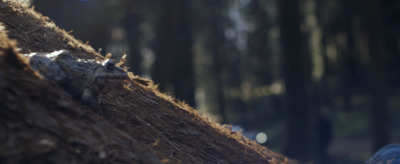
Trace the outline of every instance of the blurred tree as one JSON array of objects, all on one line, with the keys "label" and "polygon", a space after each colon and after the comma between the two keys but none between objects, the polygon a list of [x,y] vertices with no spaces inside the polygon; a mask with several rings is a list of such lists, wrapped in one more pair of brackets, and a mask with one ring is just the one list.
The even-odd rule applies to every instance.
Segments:
[{"label": "blurred tree", "polygon": [[254,110],[249,110],[244,103],[243,96],[235,96],[232,94],[227,94],[236,88],[240,88],[246,90],[252,88],[246,84],[248,83],[243,83],[243,67],[244,63],[242,59],[245,58],[243,52],[244,54],[246,36],[243,25],[237,25],[243,20],[241,15],[240,10],[243,4],[239,1],[223,1],[222,6],[219,11],[222,12],[221,23],[222,27],[223,37],[220,44],[219,51],[220,51],[219,56],[220,63],[222,67],[220,74],[224,79],[221,80],[224,82],[223,87],[223,94],[225,94],[226,107],[226,111],[227,117],[225,121],[228,123],[239,124],[245,126],[250,124],[254,118]]},{"label": "blurred tree", "polygon": [[174,0],[172,1],[162,1],[159,7],[158,13],[159,12],[156,24],[156,31],[155,50],[157,57],[155,64],[153,80],[160,84],[160,90],[170,92],[176,97],[185,101],[190,105],[194,106],[194,79],[192,55],[192,43],[191,24],[190,1]]},{"label": "blurred tree", "polygon": [[284,153],[290,157],[303,161],[310,160],[310,148],[312,146],[309,134],[310,134],[309,113],[307,80],[308,82],[307,69],[307,65],[309,58],[304,52],[302,48],[300,25],[299,6],[299,2],[296,0],[282,0],[278,2],[280,12],[279,12],[281,20],[281,44],[283,60],[283,72],[285,83],[287,104],[286,102],[287,112],[287,142],[285,146]]},{"label": "blurred tree", "polygon": [[303,35],[305,40],[304,42],[309,44],[303,45],[310,56],[310,60],[306,60],[308,66],[306,69],[306,77],[312,77],[307,82],[310,96],[308,100],[309,116],[311,125],[309,130],[313,132],[312,141],[309,146],[310,153],[316,155],[312,157],[316,163],[328,163],[328,147],[332,137],[332,125],[329,114],[323,107],[323,101],[324,89],[321,83],[324,76],[325,66],[323,55],[323,44],[322,40],[323,36],[323,31],[320,25],[320,22],[317,18],[317,0],[305,0],[301,7],[302,15],[304,12],[304,26]]},{"label": "blurred tree", "polygon": [[196,19],[195,30],[196,57],[198,65],[197,72],[198,76],[197,80],[199,89],[205,91],[205,101],[208,101],[208,112],[218,115],[218,121],[225,123],[234,121],[239,116],[234,113],[243,108],[244,107],[237,95],[235,98],[229,97],[229,93],[232,87],[239,87],[241,82],[240,68],[240,62],[237,49],[233,42],[236,32],[232,27],[232,23],[228,15],[230,3],[236,3],[232,1],[223,1],[208,0],[206,1],[199,1],[194,3]]},{"label": "blurred tree", "polygon": [[275,4],[271,2],[256,0],[254,0],[249,3],[247,14],[249,22],[252,26],[249,32],[248,43],[248,55],[247,59],[249,60],[247,64],[250,68],[245,74],[248,80],[253,80],[255,85],[264,85],[271,84],[274,79],[276,78],[277,74],[272,71],[277,68],[275,67],[277,62],[274,61],[273,55],[277,55],[271,52],[273,52],[269,38],[269,34],[273,25],[271,14],[268,14],[267,5],[271,5]]},{"label": "blurred tree", "polygon": [[[351,100],[353,91],[364,86],[363,82],[365,83],[366,79],[360,79],[357,70],[361,70],[360,67],[363,67],[357,59],[357,55],[355,49],[355,30],[361,30],[354,27],[354,22],[356,18],[358,10],[354,1],[349,1],[343,0],[337,1],[326,0],[322,1],[316,1],[317,7],[317,19],[320,23],[322,28],[322,46],[324,51],[321,51],[323,59],[324,69],[321,81],[322,90],[324,91],[321,96],[325,98],[322,100],[324,104],[329,105],[331,108],[336,106],[333,101],[332,97],[340,98],[341,102],[339,108],[345,111],[350,112],[352,108],[352,104]],[[358,82],[358,86],[354,84]]]},{"label": "blurred tree", "polygon": [[159,87],[161,91],[166,92],[173,93],[172,79],[173,73],[173,63],[174,57],[177,52],[176,42],[177,42],[176,35],[177,37],[178,31],[176,30],[178,27],[179,18],[178,11],[178,0],[174,0],[170,1],[163,1],[159,4],[156,12],[158,12],[155,24],[155,40],[154,46],[156,57],[153,74],[152,78],[155,82],[160,84]]},{"label": "blurred tree", "polygon": [[387,75],[390,82],[390,86],[396,88],[396,89],[400,87],[400,79],[398,75],[400,71],[400,65],[397,63],[400,63],[400,34],[398,29],[400,29],[400,21],[397,21],[400,16],[400,1],[396,0],[382,0],[383,7],[382,10],[383,31],[385,36],[385,47],[387,50],[387,63],[388,61],[387,70]]},{"label": "blurred tree", "polygon": [[264,129],[271,128],[274,123],[283,118],[283,111],[280,105],[281,96],[280,93],[262,93],[262,88],[271,87],[274,85],[280,85],[281,73],[281,57],[278,52],[280,51],[278,23],[277,18],[277,10],[275,7],[277,2],[274,0],[251,0],[243,9],[243,15],[245,15],[247,28],[247,45],[244,53],[241,57],[243,67],[242,70],[243,81],[241,87],[243,100],[246,105],[245,109],[241,111],[241,116],[248,116],[246,117],[240,118],[243,126],[249,129]]},{"label": "blurred tree", "polygon": [[126,37],[128,41],[129,45],[129,50],[130,50],[127,63],[128,63],[128,65],[131,69],[129,70],[136,74],[141,74],[142,72],[140,68],[140,66],[142,61],[140,49],[144,47],[142,46],[140,42],[144,40],[142,34],[141,36],[142,31],[140,29],[140,24],[142,23],[143,19],[145,5],[139,1],[135,0],[124,0],[122,7],[125,12],[122,19],[121,20],[121,26],[125,28],[126,32]]},{"label": "blurred tree", "polygon": [[386,52],[384,40],[383,26],[382,15],[382,6],[381,1],[377,0],[368,0],[367,7],[367,15],[368,25],[367,29],[368,31],[369,49],[371,61],[370,65],[371,69],[372,91],[372,115],[373,125],[372,129],[373,143],[373,151],[376,151],[382,147],[389,143],[389,131],[388,122],[389,124],[387,109],[387,91],[388,83],[387,85],[386,66]]},{"label": "blurred tree", "polygon": [[207,7],[212,14],[207,19],[207,24],[209,24],[211,28],[209,29],[207,39],[208,45],[212,54],[213,63],[212,64],[212,72],[209,72],[212,74],[216,84],[216,94],[218,109],[218,113],[221,115],[220,122],[225,122],[227,119],[226,104],[224,90],[225,86],[224,86],[226,75],[223,71],[223,69],[225,66],[223,62],[224,58],[224,53],[221,48],[225,40],[224,35],[224,27],[223,23],[224,21],[222,16],[223,0],[217,1],[210,0],[205,3]]},{"label": "blurred tree", "polygon": [[178,25],[178,29],[177,29],[180,33],[177,37],[178,41],[177,45],[178,49],[177,53],[175,54],[174,67],[173,66],[174,72],[173,78],[174,92],[176,97],[181,98],[186,101],[189,105],[193,106],[195,105],[194,94],[195,89],[193,63],[193,55],[192,48],[193,44],[192,27],[192,22],[194,18],[193,15],[191,6],[191,1],[185,0],[179,0],[179,7],[181,12],[178,14],[180,21]]}]

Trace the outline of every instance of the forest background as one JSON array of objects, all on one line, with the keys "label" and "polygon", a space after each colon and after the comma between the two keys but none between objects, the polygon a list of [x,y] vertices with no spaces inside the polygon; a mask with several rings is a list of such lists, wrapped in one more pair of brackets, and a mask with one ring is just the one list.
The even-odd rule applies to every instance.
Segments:
[{"label": "forest background", "polygon": [[395,116],[400,116],[400,51],[400,0],[367,0],[363,1],[347,0],[97,0],[31,0],[30,4],[61,27],[72,32],[77,38],[89,43],[103,54],[110,53],[118,60],[123,54],[128,54],[128,65],[133,73],[153,80],[159,84],[160,90],[180,99],[193,106],[206,116],[222,124],[232,124],[233,130],[241,130],[244,135],[275,151],[301,161],[313,161],[317,163],[363,163],[378,149],[387,143],[400,143],[400,120]]}]

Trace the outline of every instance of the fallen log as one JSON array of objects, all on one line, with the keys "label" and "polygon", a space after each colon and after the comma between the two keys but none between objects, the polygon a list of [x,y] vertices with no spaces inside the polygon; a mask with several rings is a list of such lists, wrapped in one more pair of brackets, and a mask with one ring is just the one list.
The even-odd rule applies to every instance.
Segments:
[{"label": "fallen log", "polygon": [[103,96],[104,102],[102,114],[97,113],[88,106],[73,98],[59,86],[44,79],[27,64],[27,59],[20,54],[31,52],[49,52],[62,49],[70,50],[74,56],[79,58],[104,59],[90,45],[84,44],[32,9],[10,1],[0,1],[0,22],[3,24],[0,29],[0,163],[298,163],[280,154],[271,151],[246,138],[242,134],[230,131],[227,127],[210,121],[197,113],[195,109],[165,94],[159,92],[154,83],[129,73],[130,79],[121,90],[112,91]]}]

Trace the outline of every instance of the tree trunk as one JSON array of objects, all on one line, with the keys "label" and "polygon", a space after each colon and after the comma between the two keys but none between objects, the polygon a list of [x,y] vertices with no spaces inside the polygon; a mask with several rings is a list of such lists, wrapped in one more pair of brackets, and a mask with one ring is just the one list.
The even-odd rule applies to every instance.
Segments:
[{"label": "tree trunk", "polygon": [[122,20],[122,24],[126,31],[128,43],[129,43],[129,53],[127,64],[130,69],[134,74],[141,75],[142,71],[140,66],[142,61],[142,59],[140,51],[140,44],[139,42],[142,36],[141,37],[141,32],[139,28],[141,22],[141,18],[142,18],[144,13],[141,13],[142,11],[138,9],[140,4],[137,1],[133,0],[129,0],[124,3],[125,7],[124,10],[126,11],[126,15],[125,16]]},{"label": "tree trunk", "polygon": [[154,70],[154,80],[161,85],[159,90],[173,93],[174,96],[185,101],[190,105],[194,105],[194,86],[192,57],[193,57],[191,49],[192,43],[189,7],[190,7],[189,1],[182,5],[180,0],[175,0],[173,1],[166,1],[161,4],[156,34],[157,35],[156,44],[156,53],[157,57]]},{"label": "tree trunk", "polygon": [[386,67],[385,69],[386,61],[386,56],[382,23],[382,16],[381,5],[379,0],[368,0],[367,20],[369,21],[368,27],[367,27],[369,39],[369,47],[371,63],[370,64],[371,69],[372,91],[372,121],[373,127],[372,131],[373,141],[373,150],[375,151],[379,149],[385,145],[389,143],[389,136],[387,108],[387,85]]},{"label": "tree trunk", "polygon": [[173,92],[172,84],[173,66],[174,55],[176,52],[176,40],[175,36],[177,36],[176,32],[178,19],[178,14],[177,7],[178,3],[177,0],[174,0],[169,2],[162,2],[159,7],[157,22],[155,23],[156,27],[156,31],[155,48],[156,59],[154,67],[154,72],[152,78],[155,82],[160,84],[159,87],[161,91],[166,92]]},{"label": "tree trunk", "polygon": [[179,18],[178,27],[179,36],[176,44],[177,48],[177,52],[174,58],[174,67],[173,82],[175,97],[183,99],[187,103],[192,106],[195,106],[194,93],[195,88],[194,83],[193,56],[192,47],[193,42],[191,21],[192,19],[191,5],[190,1],[184,0],[180,0],[179,9],[180,13],[178,14]]},{"label": "tree trunk", "polygon": [[300,26],[299,7],[297,0],[284,0],[279,1],[279,5],[281,20],[281,44],[283,59],[283,74],[285,79],[287,116],[287,144],[285,147],[284,151],[287,155],[304,161],[308,159],[310,146],[309,127],[309,108],[307,103],[308,99],[307,88],[307,75],[306,71],[307,69],[306,65],[309,58],[302,50]]}]

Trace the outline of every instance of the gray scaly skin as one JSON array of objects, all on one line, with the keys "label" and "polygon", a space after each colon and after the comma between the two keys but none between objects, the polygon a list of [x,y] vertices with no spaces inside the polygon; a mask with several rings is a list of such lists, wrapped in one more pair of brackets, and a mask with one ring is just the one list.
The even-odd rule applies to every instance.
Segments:
[{"label": "gray scaly skin", "polygon": [[101,101],[99,95],[107,92],[114,88],[121,87],[121,82],[128,78],[127,72],[114,64],[111,60],[99,61],[88,59],[90,60],[75,58],[68,50],[60,50],[48,53],[36,53],[26,54],[29,58],[29,63],[32,68],[40,73],[45,79],[56,82],[66,90],[70,94],[74,97],[89,105],[96,110],[100,110],[100,105]]}]

